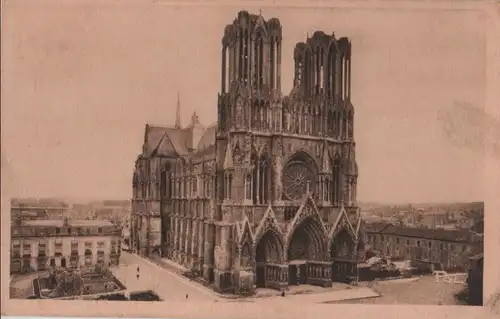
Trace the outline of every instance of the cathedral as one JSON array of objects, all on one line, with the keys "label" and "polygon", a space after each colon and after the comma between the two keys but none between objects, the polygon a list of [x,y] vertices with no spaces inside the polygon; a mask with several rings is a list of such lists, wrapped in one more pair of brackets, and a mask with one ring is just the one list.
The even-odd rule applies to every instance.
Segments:
[{"label": "cathedral", "polygon": [[355,157],[354,126],[354,110],[351,100],[351,42],[345,37],[340,38],[317,31],[304,42],[297,43],[294,52],[294,85],[288,96],[281,93],[282,26],[278,18],[265,20],[263,16],[241,11],[230,25],[226,26],[222,39],[221,62],[221,81],[217,108],[218,122],[204,127],[194,113],[188,126],[182,127],[180,119],[180,102],[178,97],[176,122],[173,127],[146,125],[142,150],[136,161],[133,178],[132,223],[132,248],[141,255],[150,258],[167,258],[190,269],[218,292],[244,293],[260,287],[283,290],[292,285],[309,284],[330,287],[333,282],[355,279],[361,242],[359,231],[362,223],[356,201],[358,169]]}]

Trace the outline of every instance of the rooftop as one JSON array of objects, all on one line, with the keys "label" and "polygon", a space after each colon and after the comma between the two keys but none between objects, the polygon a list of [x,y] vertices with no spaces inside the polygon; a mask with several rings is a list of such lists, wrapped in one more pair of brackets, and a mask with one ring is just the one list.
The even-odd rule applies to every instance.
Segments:
[{"label": "rooftop", "polygon": [[[113,226],[112,222],[105,220],[71,220],[71,219],[67,221],[67,227],[100,227]],[[29,220],[24,222],[24,225],[34,227],[58,227],[60,228],[65,226],[65,220]]]},{"label": "rooftop", "polygon": [[440,240],[454,242],[470,242],[474,240],[474,234],[467,230],[457,230],[439,229],[425,228],[403,227],[385,223],[377,223],[375,224],[370,224],[365,231],[372,233],[378,233],[388,235],[393,235],[405,237],[413,237],[418,238]]},{"label": "rooftop", "polygon": [[216,124],[207,127],[197,124],[193,124],[185,128],[176,128],[151,125],[147,124],[145,130],[144,151],[143,156],[153,156],[157,155],[164,156],[172,156],[176,157],[188,154],[190,149],[200,152],[210,148],[215,145]]}]

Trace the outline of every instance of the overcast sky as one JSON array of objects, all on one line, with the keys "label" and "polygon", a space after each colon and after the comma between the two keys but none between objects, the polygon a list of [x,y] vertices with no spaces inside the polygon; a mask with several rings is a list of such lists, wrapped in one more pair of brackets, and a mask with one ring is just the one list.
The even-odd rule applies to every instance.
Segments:
[{"label": "overcast sky", "polygon": [[[13,196],[61,196],[103,198],[131,198],[133,165],[141,149],[145,123],[173,125],[177,95],[180,91],[183,123],[187,123],[194,110],[204,125],[216,121],[216,104],[220,83],[220,63],[221,39],[225,25],[231,23],[241,7],[175,7],[159,4],[137,4],[67,5],[21,5],[12,0],[4,8],[2,138],[2,168],[9,178],[8,186]],[[355,132],[359,170],[358,201],[421,202],[482,200],[482,155],[468,148],[461,148],[448,141],[437,118],[438,110],[452,107],[456,103],[469,103],[481,109],[485,104],[485,35],[480,12],[468,11],[321,9],[280,9],[264,8],[262,13],[266,19],[277,16],[283,24],[282,89],[287,95],[292,85],[294,44],[317,30],[351,38],[353,47],[352,68],[352,100],[355,107]],[[246,8],[255,14],[259,8]]]}]

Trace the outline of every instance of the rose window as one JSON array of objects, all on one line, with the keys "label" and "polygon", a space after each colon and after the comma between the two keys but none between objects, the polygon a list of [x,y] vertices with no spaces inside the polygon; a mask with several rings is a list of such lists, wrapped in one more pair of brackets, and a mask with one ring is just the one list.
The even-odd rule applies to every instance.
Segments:
[{"label": "rose window", "polygon": [[308,191],[312,192],[314,188],[315,178],[314,172],[309,166],[302,162],[297,161],[289,164],[285,167],[283,174],[283,187],[284,193],[287,198],[291,200],[297,200],[302,198]]}]

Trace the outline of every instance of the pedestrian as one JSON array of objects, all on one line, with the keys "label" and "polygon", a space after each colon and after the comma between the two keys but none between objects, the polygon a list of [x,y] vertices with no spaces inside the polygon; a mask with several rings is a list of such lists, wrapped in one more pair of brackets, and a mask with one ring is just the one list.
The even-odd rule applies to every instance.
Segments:
[{"label": "pedestrian", "polygon": [[139,276],[140,276],[138,272],[136,276],[137,278],[137,280],[139,280]]},{"label": "pedestrian", "polygon": [[188,298],[188,294],[186,294],[185,297],[186,301]]},{"label": "pedestrian", "polygon": [[139,266],[137,266],[137,271],[139,274]]},{"label": "pedestrian", "polygon": [[281,297],[285,297],[285,292],[283,291],[282,290]]}]

